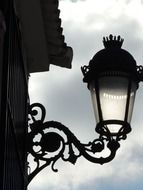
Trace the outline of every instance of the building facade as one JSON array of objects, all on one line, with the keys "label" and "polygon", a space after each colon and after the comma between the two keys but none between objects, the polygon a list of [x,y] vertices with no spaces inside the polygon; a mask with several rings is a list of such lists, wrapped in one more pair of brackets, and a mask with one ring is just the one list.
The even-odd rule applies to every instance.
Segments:
[{"label": "building facade", "polygon": [[64,41],[64,37],[62,33],[61,20],[59,17],[58,0],[41,0],[37,1],[33,0],[2,0],[0,3],[0,190],[23,190],[27,189],[27,158],[26,141],[28,124],[28,105],[29,101],[28,94],[28,77],[30,73],[35,72],[48,71],[50,63],[56,65],[63,67],[71,68],[72,55],[72,48],[67,46]]},{"label": "building facade", "polygon": [[27,168],[26,165],[26,144],[27,122],[27,99],[28,95],[27,90],[27,75],[26,70],[23,59],[21,45],[21,37],[18,25],[19,25],[17,17],[15,15],[14,9],[12,1],[5,1],[5,5],[1,9],[1,50],[1,78],[0,83],[1,93],[0,97],[1,97],[0,107],[1,111],[0,118],[0,148],[1,152],[0,157],[0,190],[22,190],[26,189]]}]

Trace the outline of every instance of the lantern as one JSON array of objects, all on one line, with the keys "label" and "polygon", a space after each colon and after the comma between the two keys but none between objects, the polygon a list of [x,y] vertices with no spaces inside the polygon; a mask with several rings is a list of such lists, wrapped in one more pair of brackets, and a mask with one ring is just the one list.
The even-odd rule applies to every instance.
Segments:
[{"label": "lantern", "polygon": [[102,135],[109,136],[107,135],[114,136],[119,136],[125,138],[127,133],[131,131],[130,123],[131,121],[136,91],[138,89],[139,77],[135,60],[131,54],[125,50],[121,48],[123,40],[119,35],[118,37],[110,35],[109,37],[103,38],[103,43],[105,48],[96,53],[90,62],[88,66],[81,67],[84,75],[83,81],[88,83],[88,87],[91,93],[92,100],[96,122],[97,122],[96,131]]}]

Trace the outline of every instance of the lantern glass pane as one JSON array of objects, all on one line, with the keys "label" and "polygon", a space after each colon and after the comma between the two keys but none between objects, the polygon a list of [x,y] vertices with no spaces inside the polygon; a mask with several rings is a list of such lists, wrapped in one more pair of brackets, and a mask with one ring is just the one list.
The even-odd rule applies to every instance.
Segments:
[{"label": "lantern glass pane", "polygon": [[97,104],[97,99],[95,85],[94,80],[90,85],[91,98],[92,100],[93,108],[95,117],[97,124],[100,120],[99,117],[99,112]]},{"label": "lantern glass pane", "polygon": [[[127,105],[127,100],[129,84],[129,79],[128,77],[116,76],[104,76],[99,78],[98,85],[98,89],[96,89],[96,86],[94,81],[90,86],[91,95],[93,103],[94,110],[95,116],[97,123],[101,121],[116,120],[123,121],[125,120],[125,116]],[[135,96],[135,94],[137,87],[135,82],[132,82],[130,95],[129,108],[128,113],[127,120],[130,124],[132,114]],[[112,124],[108,124],[107,126],[111,133],[117,133],[120,129],[122,126],[119,124],[114,123]],[[102,115],[102,118],[99,117],[99,105],[100,107]],[[97,102],[97,94],[99,97],[99,104]]]},{"label": "lantern glass pane", "polygon": [[127,78],[119,77],[103,77],[99,79],[100,92],[99,90],[99,92],[101,107],[102,112],[103,120],[107,120],[111,119],[116,120],[124,120],[126,106],[128,87],[128,80]]},{"label": "lantern glass pane", "polygon": [[137,84],[134,82],[132,82],[131,90],[130,97],[129,109],[128,113],[127,122],[130,123],[131,121],[133,110],[135,98],[137,88]]}]

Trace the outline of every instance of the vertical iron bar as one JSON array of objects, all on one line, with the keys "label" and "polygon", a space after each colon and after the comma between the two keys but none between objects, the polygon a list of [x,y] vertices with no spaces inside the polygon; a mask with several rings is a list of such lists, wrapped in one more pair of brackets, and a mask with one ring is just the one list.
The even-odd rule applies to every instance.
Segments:
[{"label": "vertical iron bar", "polygon": [[131,87],[132,81],[131,83],[131,78],[129,78],[128,89],[127,94],[127,98],[126,105],[125,114],[124,121],[126,121],[127,123],[129,109],[130,97]]},{"label": "vertical iron bar", "polygon": [[103,121],[103,118],[101,106],[99,92],[99,78],[97,81],[97,78],[95,82],[94,80],[95,87],[96,97],[97,101],[97,105],[99,117],[99,122]]}]

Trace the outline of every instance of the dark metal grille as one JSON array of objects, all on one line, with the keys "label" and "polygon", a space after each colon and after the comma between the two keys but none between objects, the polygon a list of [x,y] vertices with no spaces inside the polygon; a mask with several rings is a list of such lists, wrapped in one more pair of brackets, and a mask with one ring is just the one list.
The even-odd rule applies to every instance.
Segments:
[{"label": "dark metal grille", "polygon": [[0,117],[1,121],[0,130],[1,134],[0,147],[2,153],[0,157],[1,164],[4,164],[0,168],[0,190],[22,190],[26,189],[26,180],[27,176],[26,165],[26,148],[25,143],[26,145],[27,121],[27,78],[25,70],[24,65],[22,54],[21,41],[18,23],[16,15],[15,17],[12,0],[9,4],[9,10],[5,16],[6,22],[6,31],[4,45],[3,69],[2,78],[2,93],[1,100],[2,110]]},{"label": "dark metal grille", "polygon": [[[22,159],[21,161],[19,157],[20,155],[19,150],[17,144],[18,146],[18,141],[17,141],[15,133],[16,133],[15,128],[15,127],[11,118],[11,114],[12,113],[8,112],[7,117],[7,127],[6,134],[5,151],[5,159],[4,174],[4,178],[3,189],[6,190],[23,190],[25,189],[24,174],[24,167],[22,167]],[[23,160],[24,162],[24,159]]]}]

